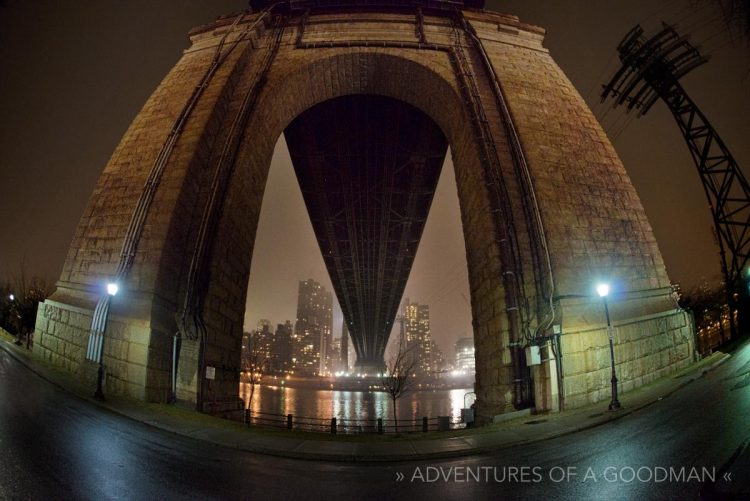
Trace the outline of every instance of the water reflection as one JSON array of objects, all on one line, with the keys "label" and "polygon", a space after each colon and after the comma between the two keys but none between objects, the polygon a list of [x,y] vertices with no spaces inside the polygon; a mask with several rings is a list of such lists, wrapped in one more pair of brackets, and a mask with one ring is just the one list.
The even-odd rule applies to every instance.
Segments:
[{"label": "water reflection", "polygon": [[[393,404],[389,395],[383,392],[339,391],[290,388],[282,386],[256,386],[252,401],[252,413],[266,413],[282,415],[292,414],[295,416],[328,419],[335,417],[340,420],[356,420],[363,421],[381,418],[391,421],[393,414]],[[467,406],[473,403],[473,388],[463,389],[423,391],[409,393],[398,399],[396,406],[399,420],[420,420],[424,417],[450,416],[455,419],[460,419],[460,410],[464,405],[465,395]],[[244,399],[247,405],[250,395],[250,384],[240,383],[240,397]]]}]

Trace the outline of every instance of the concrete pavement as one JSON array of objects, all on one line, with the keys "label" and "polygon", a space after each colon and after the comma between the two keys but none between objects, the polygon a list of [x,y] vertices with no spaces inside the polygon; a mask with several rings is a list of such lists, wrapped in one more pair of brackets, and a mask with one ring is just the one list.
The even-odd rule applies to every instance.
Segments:
[{"label": "concrete pavement", "polygon": [[[729,359],[729,354],[717,352],[672,376],[663,378],[636,390],[620,395],[622,409],[616,412],[607,412],[607,401],[581,408],[557,413],[528,415],[482,428],[403,435],[399,437],[372,435],[332,435],[306,432],[249,428],[239,423],[212,417],[170,405],[144,403],[120,397],[108,397],[106,401],[100,402],[92,398],[93,390],[72,379],[68,374],[40,360],[24,348],[13,344],[13,338],[3,331],[0,335],[0,347],[41,377],[60,387],[111,411],[166,431],[228,447],[262,454],[310,460],[388,462],[445,458],[479,454],[553,438],[591,428],[620,418],[669,397],[673,393]],[[741,462],[750,459],[746,446],[736,457]],[[735,460],[726,470],[738,467]]]}]

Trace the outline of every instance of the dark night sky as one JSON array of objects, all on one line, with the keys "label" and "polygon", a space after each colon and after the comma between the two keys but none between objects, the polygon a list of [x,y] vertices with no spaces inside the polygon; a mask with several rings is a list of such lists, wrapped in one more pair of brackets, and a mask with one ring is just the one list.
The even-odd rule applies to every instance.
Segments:
[{"label": "dark night sky", "polygon": [[[0,10],[0,207],[0,279],[16,272],[24,259],[28,273],[57,279],[76,223],[103,167],[134,116],[189,43],[185,34],[190,28],[246,7],[243,0],[76,1],[8,0]],[[487,1],[487,9],[519,15],[521,20],[547,28],[546,47],[603,122],[634,183],[653,226],[672,281],[689,288],[705,277],[713,282],[719,279],[719,260],[711,232],[711,221],[702,188],[680,133],[663,103],[619,132],[625,122],[622,112],[598,104],[597,90],[616,68],[615,47],[627,31],[639,21],[651,33],[663,18],[694,34],[692,41],[703,44],[714,59],[682,80],[686,89],[719,132],[741,165],[750,166],[750,53],[745,42],[731,43],[710,0],[698,3],[687,0],[654,1],[515,1]],[[295,317],[297,281],[311,277],[330,285],[283,143],[275,154],[262,211],[251,278],[246,327],[252,327],[260,317],[276,323]],[[433,334],[443,349],[451,353],[455,337],[471,331],[465,260],[453,176],[447,163],[405,295],[431,305]]]}]

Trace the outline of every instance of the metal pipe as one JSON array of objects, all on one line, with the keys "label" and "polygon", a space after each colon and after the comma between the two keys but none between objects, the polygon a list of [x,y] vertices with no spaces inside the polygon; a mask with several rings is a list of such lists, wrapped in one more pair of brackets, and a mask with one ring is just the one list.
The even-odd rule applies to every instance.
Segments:
[{"label": "metal pipe", "polygon": [[549,328],[555,320],[554,295],[555,285],[552,265],[545,230],[532,179],[519,137],[514,125],[506,99],[493,65],[482,43],[474,29],[465,17],[461,15],[465,30],[471,38],[481,57],[485,70],[488,75],[498,105],[502,114],[508,140],[517,167],[522,172],[521,183],[528,190],[534,222],[536,226],[538,241],[544,254],[549,284],[548,298],[549,306],[549,320],[542,329],[540,322],[537,332]]},{"label": "metal pipe", "polygon": [[[456,66],[457,76],[466,82],[465,98],[472,107],[474,114],[474,122],[482,150],[482,160],[486,163],[491,163],[495,170],[489,172],[488,186],[495,186],[497,191],[491,203],[496,204],[501,216],[496,227],[501,262],[505,266],[513,268],[513,273],[502,273],[503,286],[506,297],[506,312],[509,324],[509,348],[511,353],[513,376],[513,406],[520,409],[524,402],[522,383],[524,379],[523,354],[519,346],[522,336],[524,322],[520,319],[523,281],[520,256],[515,235],[514,217],[502,171],[499,165],[499,157],[482,106],[477,84],[473,72],[464,52],[457,24],[464,21],[461,10],[456,10],[457,21],[453,24],[455,40],[454,46],[449,53],[452,63]],[[466,24],[462,22],[462,29],[466,31]]]},{"label": "metal pipe", "polygon": [[99,331],[99,336],[97,340],[96,352],[98,356],[97,385],[94,396],[98,400],[103,401],[105,400],[105,396],[103,392],[104,376],[104,365],[103,361],[104,353],[104,342],[109,306],[111,297],[108,293],[104,299],[99,312],[100,323],[97,327]]},{"label": "metal pipe", "polygon": [[170,403],[176,403],[176,382],[177,376],[176,372],[177,366],[177,349],[179,337],[177,332],[173,335],[172,358],[171,387]]},{"label": "metal pipe", "polygon": [[562,362],[561,333],[552,335],[551,345],[556,362],[556,373],[558,384],[558,411],[562,411],[564,408],[564,384],[563,377]]}]

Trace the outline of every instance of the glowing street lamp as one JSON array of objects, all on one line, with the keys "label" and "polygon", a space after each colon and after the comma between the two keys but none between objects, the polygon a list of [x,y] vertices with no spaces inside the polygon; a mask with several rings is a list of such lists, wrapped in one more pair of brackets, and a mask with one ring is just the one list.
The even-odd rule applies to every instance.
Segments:
[{"label": "glowing street lamp", "polygon": [[15,298],[14,294],[10,293],[12,294],[9,294],[9,300],[14,302]]},{"label": "glowing street lamp", "polygon": [[605,283],[598,284],[596,289],[598,294],[603,300],[607,325],[607,330],[609,341],[611,364],[611,401],[608,408],[611,411],[615,411],[620,409],[621,405],[618,399],[617,378],[615,368],[615,361],[613,343],[613,329],[611,325],[608,307],[607,297],[610,289],[609,284]]}]

